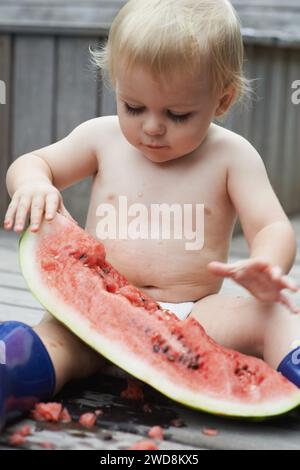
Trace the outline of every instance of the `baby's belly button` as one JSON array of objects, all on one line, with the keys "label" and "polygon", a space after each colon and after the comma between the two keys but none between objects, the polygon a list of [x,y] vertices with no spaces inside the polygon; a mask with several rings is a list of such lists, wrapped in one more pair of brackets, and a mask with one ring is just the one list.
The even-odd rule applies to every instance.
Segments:
[{"label": "baby's belly button", "polygon": [[139,286],[136,286],[139,288],[145,291],[156,290],[156,291],[159,290],[163,290],[163,289],[153,285],[143,285]]},{"label": "baby's belly button", "polygon": [[163,288],[157,286],[151,285],[147,285],[143,286],[137,286],[138,288],[150,296],[156,299],[156,300],[160,300],[162,296],[163,297],[167,290]]},{"label": "baby's belly button", "polygon": [[181,286],[177,285],[175,286],[161,287],[150,285],[143,286],[136,286],[141,290],[153,298],[158,301],[173,302],[180,302],[197,300],[205,294],[204,291],[203,293],[200,285],[199,288],[187,288],[187,286]]}]

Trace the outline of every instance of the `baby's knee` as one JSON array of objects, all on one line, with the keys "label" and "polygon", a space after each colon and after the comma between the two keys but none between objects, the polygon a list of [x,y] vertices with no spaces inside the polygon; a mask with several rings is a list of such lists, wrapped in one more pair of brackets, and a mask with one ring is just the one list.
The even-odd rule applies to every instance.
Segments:
[{"label": "baby's knee", "polygon": [[38,335],[44,342],[47,347],[56,348],[61,347],[68,348],[69,344],[75,342],[73,341],[78,341],[71,331],[70,331],[61,323],[46,310],[45,313],[40,323],[33,328]]},{"label": "baby's knee", "polygon": [[215,294],[206,297],[197,302],[192,312],[192,316],[203,326],[207,334],[224,347],[236,350],[243,353],[261,357],[263,353],[265,317],[253,298],[249,297],[223,295],[221,294]]},{"label": "baby's knee", "polygon": [[42,318],[40,322],[37,326],[46,323],[50,323],[55,324],[60,323],[56,319],[51,313],[46,310],[45,310]]}]

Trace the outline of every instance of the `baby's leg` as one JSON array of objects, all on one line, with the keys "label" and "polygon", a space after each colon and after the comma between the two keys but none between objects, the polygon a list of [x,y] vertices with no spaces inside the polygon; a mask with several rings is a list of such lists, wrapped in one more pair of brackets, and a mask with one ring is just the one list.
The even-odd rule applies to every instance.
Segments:
[{"label": "baby's leg", "polygon": [[208,335],[224,347],[230,348],[246,354],[262,357],[264,350],[264,334],[267,322],[273,308],[273,304],[263,304],[252,297],[232,296],[220,294],[214,294],[199,300],[195,305],[191,314],[205,329]]},{"label": "baby's leg", "polygon": [[41,323],[34,329],[24,323],[15,321],[8,321],[0,324],[0,431],[6,422],[28,411],[39,401],[49,400],[61,389],[64,384],[73,379],[86,377],[105,367],[107,361],[88,347],[62,325],[47,314]]},{"label": "baby's leg", "polygon": [[63,387],[63,385],[73,379],[88,377],[103,368],[107,362],[102,356],[95,352],[84,343],[65,327],[54,318],[50,314],[46,313],[41,323],[34,328],[34,329],[44,344],[50,356],[55,370],[56,381],[55,394]]},{"label": "baby's leg", "polygon": [[286,307],[278,303],[264,303],[257,300],[253,297],[229,296],[217,294],[203,298],[196,303],[192,312],[193,317],[200,322],[210,336],[225,347],[234,349],[246,354],[262,357],[272,367],[276,369],[286,355],[300,344],[300,315],[291,314]]}]

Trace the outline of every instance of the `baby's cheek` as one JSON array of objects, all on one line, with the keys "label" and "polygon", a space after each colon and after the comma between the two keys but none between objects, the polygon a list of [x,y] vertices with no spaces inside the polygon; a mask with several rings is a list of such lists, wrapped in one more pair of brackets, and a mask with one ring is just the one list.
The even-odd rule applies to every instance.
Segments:
[{"label": "baby's cheek", "polygon": [[127,120],[129,119],[122,119],[121,117],[119,118],[120,126],[121,130],[125,138],[133,145],[137,144],[136,143],[136,133],[134,129],[134,127],[132,123]]},{"label": "baby's cheek", "polygon": [[178,134],[174,140],[174,144],[178,147],[179,147],[187,153],[195,149],[199,144],[200,139],[199,138],[199,133],[191,132],[187,131],[185,132],[180,132],[180,134]]},{"label": "baby's cheek", "polygon": [[190,133],[188,140],[189,143],[194,149],[201,145],[201,144],[204,140],[207,134],[208,130],[209,129],[205,129],[197,128],[196,131]]}]

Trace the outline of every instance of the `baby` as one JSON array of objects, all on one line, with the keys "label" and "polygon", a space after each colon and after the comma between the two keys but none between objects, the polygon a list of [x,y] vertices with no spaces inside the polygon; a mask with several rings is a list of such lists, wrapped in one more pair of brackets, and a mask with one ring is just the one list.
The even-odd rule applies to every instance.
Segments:
[{"label": "baby", "polygon": [[[11,165],[7,174],[7,186],[11,199],[4,222],[5,229],[22,233],[29,216],[31,231],[38,231],[43,219],[52,220],[57,211],[71,218],[64,205],[60,191],[83,178],[94,176],[86,225],[87,232],[103,240],[109,261],[132,283],[184,319],[190,315],[202,324],[209,335],[224,346],[261,357],[300,386],[299,360],[295,362],[296,341],[300,339],[300,316],[291,314],[300,311],[282,290],[298,291],[297,285],[287,274],[295,261],[296,241],[292,227],[271,187],[262,159],[248,141],[240,136],[213,123],[214,118],[223,116],[234,103],[250,91],[249,83],[243,75],[243,43],[236,13],[228,0],[129,0],[113,21],[107,45],[91,53],[99,68],[108,75],[116,95],[117,115],[92,119],[80,125],[60,141],[22,156]],[[21,323],[6,322],[0,326],[0,338],[6,346],[7,362],[2,368],[1,388],[9,384],[10,394],[4,394],[4,404],[13,396],[22,399],[33,395],[37,400],[46,399],[57,393],[66,382],[93,374],[105,366],[105,361],[47,313],[42,322],[33,329]],[[128,208],[137,203],[147,209],[161,203],[168,207],[202,207],[202,226],[195,218],[195,211],[190,212],[191,224],[203,233],[203,243],[188,248],[185,237],[150,237],[102,237],[99,223],[104,203],[120,211],[120,200],[125,200]],[[249,258],[230,264],[226,264],[232,233],[238,214],[249,248]],[[229,277],[249,291],[250,295],[244,297],[219,294],[224,277]],[[16,343],[30,345],[26,358],[20,357],[18,362],[9,362],[9,352]],[[156,232],[155,221],[151,217],[151,235]],[[2,424],[10,415],[11,411],[6,414],[2,411]],[[13,408],[14,413],[21,408],[17,399]]]}]

